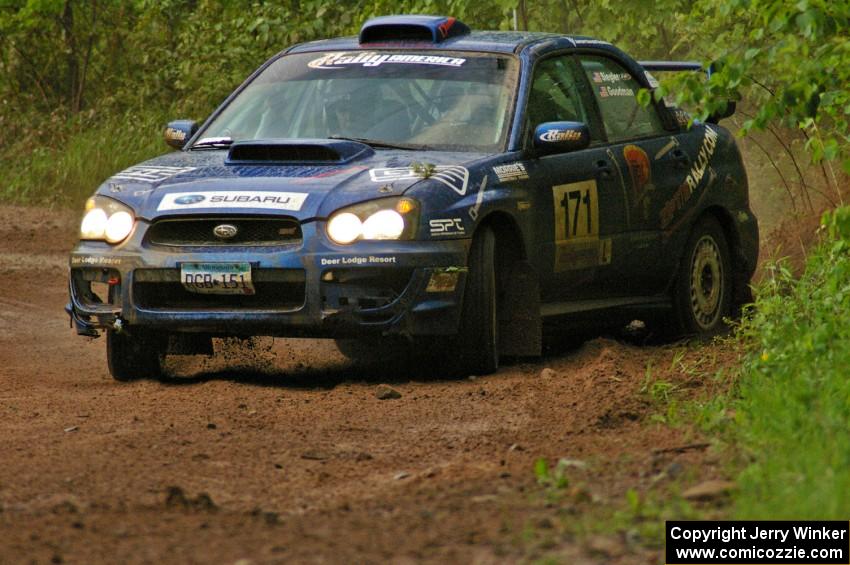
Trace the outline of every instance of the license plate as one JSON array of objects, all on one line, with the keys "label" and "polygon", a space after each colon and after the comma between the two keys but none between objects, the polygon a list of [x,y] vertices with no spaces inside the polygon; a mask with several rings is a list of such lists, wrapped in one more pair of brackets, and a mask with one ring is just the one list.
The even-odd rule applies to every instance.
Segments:
[{"label": "license plate", "polygon": [[185,289],[191,292],[208,294],[249,295],[256,294],[252,283],[251,274],[251,265],[247,263],[181,263],[181,281]]}]

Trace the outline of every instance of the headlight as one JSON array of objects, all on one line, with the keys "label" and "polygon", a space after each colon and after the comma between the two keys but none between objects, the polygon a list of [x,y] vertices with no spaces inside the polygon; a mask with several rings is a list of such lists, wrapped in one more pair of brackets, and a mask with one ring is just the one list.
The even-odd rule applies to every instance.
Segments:
[{"label": "headlight", "polygon": [[118,243],[126,239],[133,229],[135,221],[132,209],[110,198],[95,196],[86,202],[85,213],[81,223],[80,232],[80,238],[84,240],[105,240],[111,243]]},{"label": "headlight", "polygon": [[388,240],[411,239],[415,233],[419,209],[418,203],[414,200],[409,198],[385,198],[356,205],[339,211],[333,214],[327,223],[327,232],[329,237],[338,244],[348,244],[358,240]]}]

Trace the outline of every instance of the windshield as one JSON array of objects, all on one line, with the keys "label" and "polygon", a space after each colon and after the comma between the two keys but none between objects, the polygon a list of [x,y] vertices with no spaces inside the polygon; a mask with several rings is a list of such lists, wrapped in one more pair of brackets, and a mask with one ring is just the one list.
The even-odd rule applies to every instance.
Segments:
[{"label": "windshield", "polygon": [[195,145],[222,139],[229,141],[282,138],[297,139],[341,137],[432,149],[487,152],[499,150],[504,145],[517,79],[517,64],[513,57],[463,52],[358,51],[354,52],[316,52],[284,56],[275,61],[251,82],[209,125]]}]

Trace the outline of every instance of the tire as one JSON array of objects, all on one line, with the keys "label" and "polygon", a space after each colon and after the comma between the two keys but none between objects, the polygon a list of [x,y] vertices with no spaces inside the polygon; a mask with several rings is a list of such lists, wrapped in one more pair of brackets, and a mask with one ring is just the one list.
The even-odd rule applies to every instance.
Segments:
[{"label": "tire", "polygon": [[717,221],[711,217],[705,217],[696,223],[688,240],[679,267],[674,286],[673,300],[675,328],[679,334],[707,337],[719,334],[726,329],[724,318],[732,315],[733,293],[730,253],[724,233]]},{"label": "tire", "polygon": [[162,361],[166,351],[167,342],[164,337],[137,330],[133,330],[129,333],[125,331],[118,333],[108,329],[106,345],[108,370],[115,380],[124,382],[147,378],[159,378],[162,374]]},{"label": "tire", "polygon": [[458,337],[455,343],[456,358],[459,363],[457,368],[466,373],[480,375],[492,373],[498,368],[499,357],[498,348],[498,322],[495,259],[496,240],[492,230],[484,227],[475,235],[470,251],[468,265],[468,272],[462,306]]}]

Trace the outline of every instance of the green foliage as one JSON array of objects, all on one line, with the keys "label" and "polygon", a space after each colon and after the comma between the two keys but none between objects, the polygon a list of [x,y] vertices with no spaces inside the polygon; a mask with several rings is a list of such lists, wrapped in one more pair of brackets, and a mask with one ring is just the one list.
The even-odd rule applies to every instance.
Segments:
[{"label": "green foliage", "polygon": [[711,42],[697,46],[696,53],[705,60],[715,62],[716,70],[708,82],[687,76],[678,81],[680,103],[695,107],[703,118],[722,108],[725,101],[745,98],[759,110],[744,125],[742,133],[776,124],[803,130],[808,138],[807,147],[814,161],[842,159],[845,170],[850,172],[850,53],[850,3],[830,0],[726,0],[722,2],[697,2],[691,15],[697,26],[691,31],[711,38]]},{"label": "green foliage", "polygon": [[[117,117],[130,113],[145,122],[161,117],[202,119],[267,57],[295,43],[355,33],[368,17],[397,13],[452,14],[478,29],[517,29],[588,35],[612,41],[637,58],[699,58],[721,64],[708,83],[700,73],[687,74],[670,84],[679,92],[679,103],[696,109],[704,117],[721,107],[727,98],[746,98],[760,109],[743,130],[781,124],[803,129],[809,139],[807,147],[815,161],[841,159],[850,174],[850,46],[846,32],[850,19],[850,3],[825,0],[481,0],[357,0],[338,4],[323,0],[98,0],[0,0],[0,128],[5,133],[0,144],[0,159],[17,169],[29,166],[13,156],[50,154],[55,160],[65,149],[86,146],[70,138],[80,133],[81,115],[95,130],[121,124]],[[14,188],[6,186],[3,198],[16,200],[53,199],[42,187],[53,186],[51,179],[16,169]],[[153,147],[154,140],[117,140],[140,131],[121,126],[108,137],[121,145]],[[97,152],[81,161],[98,162]],[[100,169],[87,176],[100,179]]]},{"label": "green foliage", "polygon": [[773,266],[763,284],[752,316],[741,325],[741,334],[751,345],[751,353],[740,378],[736,414],[735,439],[751,461],[739,478],[740,493],[737,500],[737,512],[740,518],[811,519],[843,519],[850,502],[850,381],[847,377],[850,364],[850,327],[847,323],[847,314],[850,310],[850,208],[841,208],[823,218],[828,237],[811,255],[804,275],[797,281],[781,263]]}]

